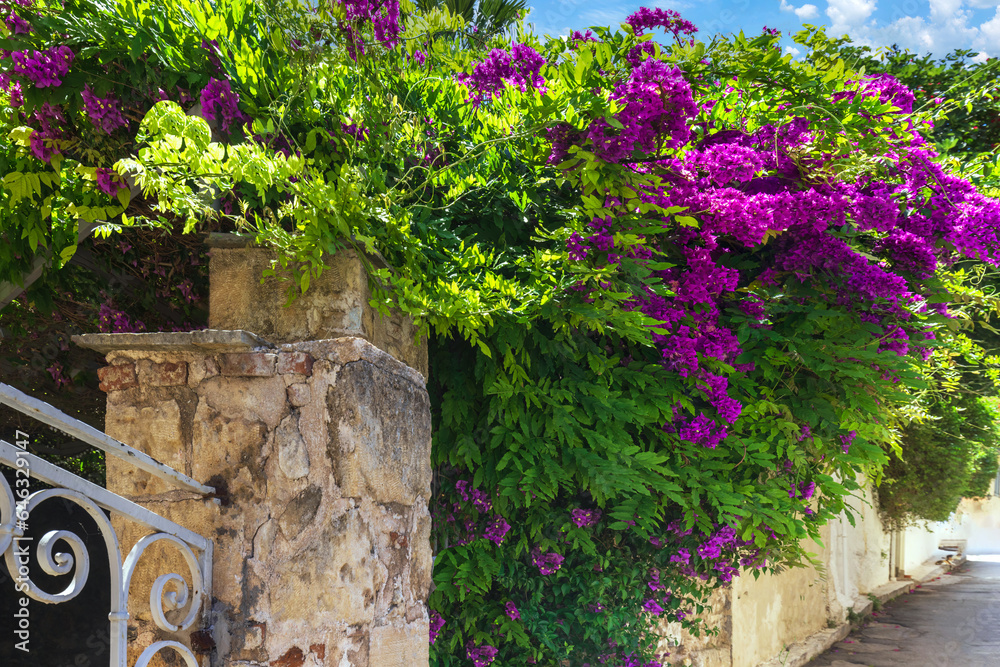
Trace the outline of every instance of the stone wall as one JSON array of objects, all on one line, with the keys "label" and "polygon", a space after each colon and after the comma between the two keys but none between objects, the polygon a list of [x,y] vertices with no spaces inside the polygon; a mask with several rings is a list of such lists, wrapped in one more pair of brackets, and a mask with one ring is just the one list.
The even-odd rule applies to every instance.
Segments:
[{"label": "stone wall", "polygon": [[[210,636],[195,637],[209,665],[253,667],[420,667],[428,664],[428,621],[425,603],[431,583],[430,520],[427,505],[431,487],[429,402],[422,375],[361,338],[351,337],[274,346],[244,332],[206,331],[168,334],[100,334],[77,337],[78,343],[106,353],[110,365],[101,371],[102,388],[108,392],[107,433],[221,492],[218,501],[180,490],[116,460],[108,459],[107,488],[215,541]],[[173,638],[150,623],[148,592],[153,579],[164,572],[186,573],[179,559],[164,548],[141,567],[130,602],[130,661],[153,641]],[[141,535],[121,520],[116,527],[127,551]]]},{"label": "stone wall", "polygon": [[708,608],[701,616],[707,627],[715,630],[713,634],[704,633],[696,636],[684,630],[680,623],[661,620],[658,627],[659,640],[656,653],[665,657],[673,665],[695,665],[699,667],[732,667],[732,620],[732,587],[722,587],[712,592],[707,604]]}]

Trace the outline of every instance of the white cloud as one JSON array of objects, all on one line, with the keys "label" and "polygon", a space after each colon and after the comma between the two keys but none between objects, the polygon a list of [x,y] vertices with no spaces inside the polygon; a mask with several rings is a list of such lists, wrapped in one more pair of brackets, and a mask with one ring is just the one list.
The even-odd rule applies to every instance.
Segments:
[{"label": "white cloud", "polygon": [[995,16],[978,27],[982,36],[979,42],[984,46],[988,43],[995,51],[1000,43],[1000,7],[998,7]]},{"label": "white cloud", "polygon": [[818,6],[811,4],[805,4],[800,7],[796,7],[785,0],[781,0],[780,5],[780,11],[793,12],[798,16],[800,20],[806,20],[815,18],[819,16]]},{"label": "white cloud", "polygon": [[833,23],[833,31],[842,30],[863,26],[877,7],[876,0],[828,0],[826,13]]},{"label": "white cloud", "polygon": [[795,58],[801,55],[801,51],[795,47],[785,47],[784,49],[786,54],[791,54]]},{"label": "white cloud", "polygon": [[801,20],[805,20],[817,18],[819,15],[819,11],[817,6],[812,4],[806,4],[794,10],[794,12]]},{"label": "white cloud", "polygon": [[[878,0],[828,0],[826,13],[833,23],[828,33],[832,35],[849,34],[856,43],[875,47],[896,44],[921,54],[930,52],[940,57],[957,48],[978,49],[982,58],[1000,51],[1000,0],[929,0],[929,11],[924,15],[902,14],[910,8],[896,4],[880,13],[879,17],[873,17]],[[991,19],[977,25],[975,9],[997,7],[996,15]]]},{"label": "white cloud", "polygon": [[931,18],[936,20],[942,18],[946,20],[961,11],[964,0],[930,0],[930,12]]}]

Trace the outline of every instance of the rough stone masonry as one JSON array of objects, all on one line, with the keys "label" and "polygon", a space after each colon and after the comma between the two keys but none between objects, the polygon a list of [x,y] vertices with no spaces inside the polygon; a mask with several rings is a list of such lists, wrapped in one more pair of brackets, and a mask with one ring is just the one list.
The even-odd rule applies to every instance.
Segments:
[{"label": "rough stone masonry", "polygon": [[[205,665],[228,667],[425,667],[428,663],[428,620],[425,603],[431,584],[430,516],[427,508],[431,489],[429,401],[422,374],[362,338],[352,336],[275,345],[244,331],[210,330],[183,333],[91,334],[75,337],[76,343],[106,353],[109,365],[99,373],[107,398],[106,433],[197,480],[215,486],[221,497],[212,500],[174,487],[116,459],[107,461],[107,488],[214,541],[213,588],[207,618],[211,627],[179,637],[160,631],[151,621],[149,591],[156,577],[171,571],[188,577],[185,562],[167,546],[146,554],[137,571],[130,599],[129,665],[148,644],[165,639],[190,640]],[[125,554],[143,534],[136,525],[119,518],[115,523]]]}]

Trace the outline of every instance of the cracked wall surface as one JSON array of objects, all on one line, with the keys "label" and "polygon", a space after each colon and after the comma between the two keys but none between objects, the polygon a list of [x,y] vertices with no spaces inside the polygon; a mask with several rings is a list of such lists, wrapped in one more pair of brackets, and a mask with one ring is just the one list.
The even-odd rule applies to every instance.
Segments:
[{"label": "cracked wall surface", "polygon": [[[427,507],[431,488],[429,403],[423,375],[361,338],[351,337],[279,345],[231,343],[233,332],[185,334],[118,334],[85,336],[92,348],[107,351],[109,366],[101,371],[102,386],[108,393],[106,433],[223,492],[218,501],[179,489],[115,459],[107,460],[109,489],[213,540],[215,551],[209,637],[197,637],[204,665],[256,667],[415,667],[428,665],[428,621],[425,603],[431,584],[430,519]],[[178,638],[152,625],[148,597],[154,577],[167,572],[187,573],[181,559],[167,547],[147,554],[137,573],[130,603],[130,662],[153,641]],[[115,521],[126,552],[143,534],[133,523]]]}]

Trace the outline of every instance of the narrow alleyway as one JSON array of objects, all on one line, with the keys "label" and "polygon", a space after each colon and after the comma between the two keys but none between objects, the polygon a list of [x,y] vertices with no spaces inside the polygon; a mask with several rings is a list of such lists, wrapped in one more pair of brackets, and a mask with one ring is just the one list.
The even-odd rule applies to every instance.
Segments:
[{"label": "narrow alleyway", "polygon": [[974,556],[953,572],[921,586],[891,602],[863,628],[858,630],[809,663],[806,667],[1000,667],[1000,556]]}]

